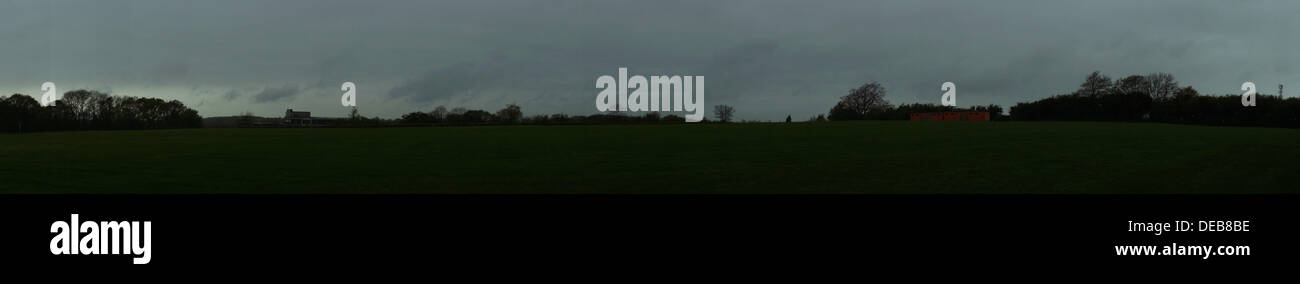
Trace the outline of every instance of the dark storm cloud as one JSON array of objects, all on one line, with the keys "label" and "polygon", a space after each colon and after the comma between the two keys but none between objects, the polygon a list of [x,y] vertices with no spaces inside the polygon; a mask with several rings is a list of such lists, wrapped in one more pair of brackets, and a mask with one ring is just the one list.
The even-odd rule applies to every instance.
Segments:
[{"label": "dark storm cloud", "polygon": [[422,75],[402,83],[389,91],[389,97],[403,99],[418,103],[425,103],[458,95],[480,88],[487,87],[502,81],[503,70],[501,66],[495,66],[491,64],[459,63],[426,72]]},{"label": "dark storm cloud", "polygon": [[257,103],[270,102],[277,102],[282,100],[291,98],[299,94],[299,87],[296,85],[287,85],[285,86],[276,88],[270,87],[265,88],[260,92],[253,96],[253,101]]},{"label": "dark storm cloud", "polygon": [[233,101],[239,99],[243,97],[243,93],[237,90],[230,90],[220,97],[226,101]]},{"label": "dark storm cloud", "polygon": [[0,3],[0,31],[7,41],[0,48],[0,93],[38,93],[41,82],[56,81],[62,90],[109,87],[123,94],[180,99],[207,115],[226,115],[243,112],[279,113],[286,105],[333,116],[347,113],[337,101],[341,82],[356,82],[359,104],[366,114],[390,117],[439,105],[495,109],[507,103],[521,103],[526,113],[565,112],[578,115],[594,112],[595,77],[614,74],[620,66],[640,75],[705,75],[707,104],[733,104],[740,119],[781,119],[788,114],[801,118],[824,112],[850,88],[875,80],[887,86],[892,103],[938,102],[942,81],[958,83],[959,105],[995,104],[1007,105],[1073,90],[1087,73],[1096,70],[1114,77],[1165,71],[1207,93],[1232,93],[1247,79],[1266,87],[1298,80],[1295,30],[1300,28],[1300,4],[1292,1],[803,1],[767,0],[657,1],[422,1],[297,0],[265,1],[82,0],[20,1]]}]

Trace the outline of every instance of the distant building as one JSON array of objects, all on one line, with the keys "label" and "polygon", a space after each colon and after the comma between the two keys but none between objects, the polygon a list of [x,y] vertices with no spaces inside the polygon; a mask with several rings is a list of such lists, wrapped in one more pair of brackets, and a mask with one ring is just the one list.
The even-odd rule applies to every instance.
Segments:
[{"label": "distant building", "polygon": [[990,121],[990,112],[935,112],[933,113],[913,113],[909,116],[911,121]]},{"label": "distant building", "polygon": [[285,112],[284,117],[282,121],[282,125],[289,126],[307,127],[314,126],[325,126],[335,119],[331,118],[324,118],[312,117],[311,112],[303,111],[295,111],[292,109],[287,109]]}]

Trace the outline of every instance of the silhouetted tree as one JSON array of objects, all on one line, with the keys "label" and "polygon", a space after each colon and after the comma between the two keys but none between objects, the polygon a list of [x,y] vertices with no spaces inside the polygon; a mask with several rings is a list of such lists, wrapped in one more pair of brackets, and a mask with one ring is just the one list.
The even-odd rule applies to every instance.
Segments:
[{"label": "silhouetted tree", "polygon": [[494,121],[495,117],[490,113],[486,111],[480,110],[471,110],[466,112],[461,116],[463,117],[462,121],[469,123],[482,123]]},{"label": "silhouetted tree", "polygon": [[1144,92],[1157,100],[1166,99],[1174,95],[1179,90],[1178,82],[1175,80],[1173,75],[1166,73],[1150,73],[1144,77],[1144,81],[1146,84]]},{"label": "silhouetted tree", "polygon": [[429,114],[431,118],[434,122],[440,122],[444,120],[448,112],[446,108],[443,106],[439,106],[432,110]]},{"label": "silhouetted tree", "polygon": [[714,105],[714,114],[718,121],[723,122],[730,122],[733,116],[735,111],[733,107],[726,105],[720,105]]},{"label": "silhouetted tree", "polygon": [[520,122],[523,116],[521,109],[522,108],[515,104],[509,104],[504,108],[500,110],[496,113],[496,117],[498,121],[505,123],[515,124]]},{"label": "silhouetted tree", "polygon": [[435,121],[432,115],[428,113],[422,112],[413,112],[403,115],[400,120],[403,123],[434,123]]},{"label": "silhouetted tree", "polygon": [[1112,84],[1111,79],[1107,76],[1099,73],[1099,71],[1094,71],[1089,75],[1081,85],[1079,91],[1081,95],[1092,97],[1096,97],[1101,95],[1112,88]]},{"label": "silhouetted tree", "polygon": [[1113,86],[1112,92],[1117,93],[1131,93],[1136,92],[1143,93],[1147,93],[1147,86],[1149,85],[1147,82],[1146,77],[1137,75],[1132,75],[1119,80]]},{"label": "silhouetted tree", "polygon": [[175,100],[169,101],[153,98],[117,97],[94,91],[82,90],[68,92],[51,106],[41,107],[35,99],[21,94],[16,94],[0,100],[0,129],[10,132],[21,132],[63,130],[148,129],[202,127],[202,117],[179,101]]},{"label": "silhouetted tree", "polygon": [[22,132],[39,131],[41,125],[37,124],[41,114],[40,111],[41,107],[40,104],[35,98],[20,94],[14,94],[6,98],[0,99],[0,125],[3,125],[3,130],[7,132]]},{"label": "silhouetted tree", "polygon": [[850,90],[849,94],[842,97],[840,101],[831,110],[829,115],[831,120],[850,120],[865,119],[868,114],[874,112],[882,112],[892,107],[888,101],[884,98],[886,91],[882,85],[876,82],[872,82]]}]

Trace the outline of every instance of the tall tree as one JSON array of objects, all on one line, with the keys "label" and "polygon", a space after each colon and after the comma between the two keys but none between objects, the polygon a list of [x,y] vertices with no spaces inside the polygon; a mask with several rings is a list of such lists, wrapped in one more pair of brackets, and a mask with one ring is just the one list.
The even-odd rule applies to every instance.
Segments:
[{"label": "tall tree", "polygon": [[508,105],[504,108],[500,110],[496,113],[496,117],[502,122],[509,123],[519,123],[523,116],[521,109],[518,105],[512,103]]},{"label": "tall tree", "polygon": [[1132,75],[1122,79],[1115,83],[1113,88],[1114,92],[1124,94],[1136,92],[1147,93],[1147,84],[1145,76],[1136,75]]},{"label": "tall tree", "polygon": [[1084,96],[1095,97],[1102,95],[1106,91],[1112,88],[1112,80],[1107,76],[1099,73],[1099,71],[1094,71],[1088,76],[1080,87],[1079,93]]},{"label": "tall tree", "polygon": [[714,105],[714,114],[717,119],[721,122],[730,122],[733,116],[735,111],[733,107],[726,105],[720,105]]},{"label": "tall tree", "polygon": [[864,115],[876,111],[882,111],[891,107],[890,103],[885,99],[886,89],[880,84],[876,82],[872,82],[850,90],[849,94],[842,97],[840,103],[845,110],[850,111],[859,115]]},{"label": "tall tree", "polygon": [[1145,92],[1153,98],[1157,100],[1171,98],[1179,89],[1178,82],[1175,80],[1173,75],[1166,73],[1151,73],[1145,76],[1146,87],[1145,88]]},{"label": "tall tree", "polygon": [[23,132],[33,130],[35,121],[39,119],[38,115],[41,110],[39,102],[34,98],[20,94],[15,94],[5,98],[0,98],[0,120],[4,125],[0,126],[0,130],[4,130],[14,132]]},{"label": "tall tree", "polygon": [[442,122],[448,113],[447,109],[443,106],[440,105],[433,110],[429,114],[431,118],[435,122]]}]

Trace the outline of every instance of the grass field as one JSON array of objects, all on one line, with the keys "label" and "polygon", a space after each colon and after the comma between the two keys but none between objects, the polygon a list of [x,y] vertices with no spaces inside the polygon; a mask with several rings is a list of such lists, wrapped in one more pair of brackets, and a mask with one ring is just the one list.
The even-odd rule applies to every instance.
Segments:
[{"label": "grass field", "polygon": [[840,123],[578,126],[532,126],[336,129],[206,129],[0,134],[0,192],[10,193],[1047,193],[1300,193],[1300,129],[1216,127],[1136,123],[1013,122],[981,123],[852,122]]}]

